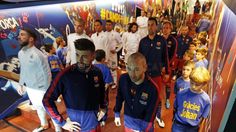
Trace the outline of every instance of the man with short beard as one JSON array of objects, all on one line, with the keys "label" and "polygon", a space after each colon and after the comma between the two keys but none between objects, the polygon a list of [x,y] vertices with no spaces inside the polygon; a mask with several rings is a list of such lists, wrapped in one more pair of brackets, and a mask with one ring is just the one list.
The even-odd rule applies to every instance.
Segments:
[{"label": "man with short beard", "polygon": [[[46,110],[53,119],[56,122],[66,130],[73,131],[79,131],[86,132],[90,131],[95,132],[99,131],[100,127],[99,122],[105,114],[106,103],[104,99],[105,93],[105,85],[103,80],[103,76],[100,70],[96,67],[91,64],[94,59],[95,53],[95,46],[90,40],[82,38],[84,39],[79,39],[74,42],[75,49],[76,55],[76,63],[68,67],[59,73],[54,81],[50,87],[45,94],[43,101],[44,106]],[[54,102],[61,94],[65,103],[68,118],[66,121],[59,112]]]},{"label": "man with short beard", "polygon": [[75,51],[74,42],[75,40],[83,38],[90,39],[86,34],[84,30],[85,28],[85,21],[84,23],[83,19],[79,18],[80,19],[74,20],[74,23],[75,33],[72,33],[67,36],[67,50],[66,63],[66,67],[68,67],[68,66],[76,63],[76,55]]},{"label": "man with short beard", "polygon": [[115,115],[115,119],[114,121],[116,126],[120,126],[121,125],[120,116],[120,112],[122,108],[123,103],[124,101],[124,121],[125,131],[128,132],[153,132],[154,130],[154,121],[156,113],[157,105],[160,100],[158,94],[159,96],[158,90],[154,81],[146,74],[145,73],[147,69],[147,66],[145,57],[140,53],[137,53],[137,52],[130,55],[127,62],[127,66],[126,68],[128,73],[122,74],[119,80],[119,82],[116,99],[116,103],[114,109]]},{"label": "man with short beard", "polygon": [[[169,78],[168,63],[168,59],[167,44],[165,38],[159,35],[157,35],[157,20],[154,18],[152,17],[148,19],[148,35],[142,39],[141,40],[140,42],[138,51],[144,55],[147,61],[147,67],[148,65],[147,71],[148,75],[152,78],[157,85],[160,92],[162,89],[162,79],[161,74],[165,69],[165,76],[164,76],[166,80]],[[161,119],[160,121],[161,113],[161,105],[159,104],[158,110],[156,118],[160,127],[164,127],[164,123]]]},{"label": "man with short beard", "polygon": [[[25,92],[26,91],[34,107],[36,108],[38,116],[40,120],[41,125],[37,128],[33,130],[33,132],[37,132],[45,130],[49,128],[49,124],[46,118],[46,113],[44,108],[42,102],[43,97],[50,84],[51,80],[51,74],[50,69],[47,58],[41,51],[34,46],[36,41],[36,34],[32,31],[29,29],[22,29],[19,34],[18,38],[19,44],[20,42],[21,49],[18,54],[18,56],[20,63],[21,67],[20,68],[20,78],[19,82],[20,86],[17,90],[20,95],[24,94]],[[57,131],[61,131],[60,127],[54,123],[56,132]]]}]

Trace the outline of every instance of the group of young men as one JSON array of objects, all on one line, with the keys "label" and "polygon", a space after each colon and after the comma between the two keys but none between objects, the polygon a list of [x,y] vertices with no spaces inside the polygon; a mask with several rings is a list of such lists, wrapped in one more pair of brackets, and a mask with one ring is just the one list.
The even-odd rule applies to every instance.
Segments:
[{"label": "group of young men", "polygon": [[[140,35],[131,35],[137,32],[138,25],[134,23],[131,24],[130,29],[131,34],[123,38],[118,33],[113,30],[113,23],[107,19],[106,24],[106,33],[102,29],[102,23],[99,19],[95,21],[95,33],[89,38],[84,31],[84,23],[81,18],[74,22],[75,32],[71,34],[67,37],[68,43],[68,47],[66,59],[66,68],[58,73],[51,83],[51,74],[47,58],[44,54],[35,47],[36,36],[30,29],[22,29],[19,34],[18,38],[21,46],[22,47],[18,55],[21,64],[20,81],[21,87],[17,89],[21,95],[27,90],[29,97],[36,109],[41,122],[40,127],[36,128],[35,131],[43,131],[49,127],[46,118],[46,111],[53,120],[55,127],[55,131],[62,131],[61,127],[66,130],[73,131],[100,131],[100,126],[99,121],[101,121],[107,111],[108,99],[106,99],[106,86],[105,75],[101,67],[97,67],[92,64],[97,55],[94,50],[104,50],[106,63],[111,70],[114,82],[118,81],[117,80],[116,70],[117,66],[117,53],[122,47],[123,40],[137,48],[126,56],[126,66],[127,72],[120,77],[117,90],[116,103],[114,108],[115,116],[114,121],[116,126],[121,126],[120,113],[124,101],[124,121],[125,131],[154,131],[154,122],[155,116],[162,124],[160,110],[160,106],[162,95],[160,94],[163,89],[163,79],[166,83],[166,108],[170,108],[169,95],[170,97],[170,75],[176,71],[176,60],[182,58],[189,40],[186,36],[178,41],[170,34],[173,27],[171,22],[167,21],[163,23],[163,35],[157,35],[158,26],[156,18],[150,17],[147,21],[147,26],[148,34],[142,38],[136,37]],[[209,98],[205,92],[201,89],[206,86],[210,77],[208,71],[202,67],[194,69],[190,76],[191,82],[191,86],[177,93],[174,105],[175,113],[172,131],[197,131],[202,118],[207,118],[210,104]],[[61,94],[66,106],[67,115],[66,119],[59,113],[54,101],[56,101]],[[127,49],[133,49],[126,45],[125,51],[127,54]]]}]

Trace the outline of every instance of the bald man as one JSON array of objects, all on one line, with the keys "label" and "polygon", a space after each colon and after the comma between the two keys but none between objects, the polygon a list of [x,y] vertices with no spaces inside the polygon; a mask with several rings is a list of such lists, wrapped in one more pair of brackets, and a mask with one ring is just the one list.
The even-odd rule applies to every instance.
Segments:
[{"label": "bald man", "polygon": [[147,70],[147,66],[145,57],[140,53],[134,53],[129,56],[127,63],[127,69],[128,73],[121,75],[119,82],[117,94],[116,98],[116,102],[114,110],[115,114],[115,119],[114,121],[116,126],[120,126],[121,125],[120,118],[120,112],[122,108],[122,104],[124,101],[124,119],[125,131],[154,131],[153,124],[157,109],[157,105],[159,101],[159,94],[155,85],[149,76],[145,74],[146,70]]}]

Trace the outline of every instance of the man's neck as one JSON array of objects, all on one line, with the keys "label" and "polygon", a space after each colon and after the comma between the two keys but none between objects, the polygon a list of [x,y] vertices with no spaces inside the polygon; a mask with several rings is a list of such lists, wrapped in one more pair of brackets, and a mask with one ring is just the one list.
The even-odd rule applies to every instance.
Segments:
[{"label": "man's neck", "polygon": [[78,32],[76,33],[80,36],[81,34],[82,36],[84,32],[78,33]]},{"label": "man's neck", "polygon": [[148,35],[150,39],[153,39],[155,36],[155,34],[150,34]]},{"label": "man's neck", "polygon": [[139,85],[144,82],[145,76],[144,74],[142,77],[142,79],[141,79],[137,82],[133,82],[137,85]]},{"label": "man's neck", "polygon": [[163,37],[166,39],[168,39],[169,35],[170,34],[166,34],[164,35],[163,33]]}]

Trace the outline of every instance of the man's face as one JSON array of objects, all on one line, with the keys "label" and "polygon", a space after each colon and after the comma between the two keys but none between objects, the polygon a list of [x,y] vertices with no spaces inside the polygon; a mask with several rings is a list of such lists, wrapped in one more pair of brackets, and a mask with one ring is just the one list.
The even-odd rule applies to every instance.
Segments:
[{"label": "man's face", "polygon": [[92,63],[92,62],[94,59],[94,53],[90,52],[92,51],[82,50],[76,50],[76,57],[78,66],[81,71],[85,71],[89,68]]},{"label": "man's face", "polygon": [[144,17],[146,15],[144,11],[141,11],[141,16]]},{"label": "man's face", "polygon": [[150,20],[148,22],[148,31],[149,35],[151,35],[156,34],[157,30],[157,26],[155,22],[156,21]]},{"label": "man's face", "polygon": [[112,23],[108,22],[107,21],[105,28],[106,26],[106,29],[109,33],[113,28],[113,27]]},{"label": "man's face", "polygon": [[183,67],[182,76],[185,78],[189,77],[192,71],[192,68],[189,66],[185,66]]},{"label": "man's face", "polygon": [[79,34],[82,34],[84,31],[84,26],[82,22],[75,21],[74,24],[75,32]]},{"label": "man's face", "polygon": [[30,40],[32,40],[32,36],[31,38],[26,31],[22,30],[20,30],[18,37],[18,42],[19,42],[21,47],[23,47],[28,45]]},{"label": "man's face", "polygon": [[145,64],[142,63],[142,61],[138,60],[139,61],[135,60],[137,61],[133,60],[128,60],[126,69],[127,69],[129,75],[132,81],[132,82],[136,83],[134,82],[140,82],[143,78],[145,75],[146,69]]},{"label": "man's face", "polygon": [[185,36],[187,35],[189,31],[188,27],[183,27],[181,30],[181,34]]},{"label": "man's face", "polygon": [[131,29],[131,32],[134,33],[138,30],[138,27],[135,25],[133,25]]},{"label": "man's face", "polygon": [[163,25],[163,29],[162,30],[164,35],[170,35],[171,33],[171,25],[167,23]]},{"label": "man's face", "polygon": [[99,22],[95,22],[94,25],[95,31],[97,32],[101,32],[102,30],[102,26]]}]

